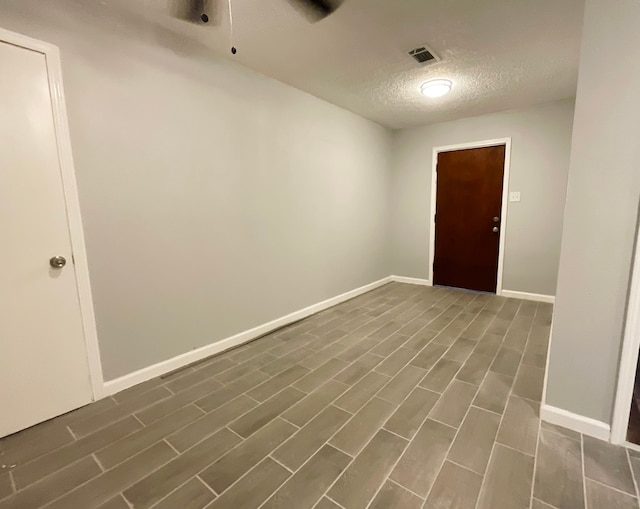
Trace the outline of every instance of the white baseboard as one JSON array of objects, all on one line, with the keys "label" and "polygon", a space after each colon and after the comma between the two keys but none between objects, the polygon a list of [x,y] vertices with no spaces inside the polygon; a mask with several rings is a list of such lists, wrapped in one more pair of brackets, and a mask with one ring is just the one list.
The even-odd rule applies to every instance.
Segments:
[{"label": "white baseboard", "polygon": [[310,306],[230,337],[152,365],[115,379],[104,383],[103,397],[111,395],[151,379],[176,370],[221,352],[241,345],[279,328],[307,317],[377,288],[392,281],[392,277],[387,277],[380,280]]},{"label": "white baseboard", "polygon": [[525,292],[506,290],[502,290],[501,295],[505,297],[512,298],[542,302],[549,303],[555,303],[555,296],[551,295],[539,294]]},{"label": "white baseboard", "polygon": [[408,277],[392,275],[391,280],[395,282],[402,283],[417,285],[428,286],[433,286],[431,280]]},{"label": "white baseboard", "polygon": [[555,407],[547,405],[543,405],[540,412],[541,420],[570,429],[602,440],[610,441],[610,425],[600,421],[577,414]]}]

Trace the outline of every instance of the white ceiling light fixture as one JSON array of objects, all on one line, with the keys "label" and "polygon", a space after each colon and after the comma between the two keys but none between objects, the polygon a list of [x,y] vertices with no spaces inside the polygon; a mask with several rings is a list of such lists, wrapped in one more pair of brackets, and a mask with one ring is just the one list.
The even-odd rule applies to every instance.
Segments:
[{"label": "white ceiling light fixture", "polygon": [[452,87],[452,81],[445,79],[434,79],[426,82],[422,84],[421,89],[422,94],[427,97],[434,98],[440,97],[446,95],[451,91]]}]

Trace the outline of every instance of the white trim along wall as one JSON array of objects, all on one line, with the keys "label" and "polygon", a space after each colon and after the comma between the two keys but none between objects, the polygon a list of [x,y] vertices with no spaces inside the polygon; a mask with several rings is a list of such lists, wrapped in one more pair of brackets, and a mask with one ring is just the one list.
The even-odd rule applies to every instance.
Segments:
[{"label": "white trim along wall", "polygon": [[502,285],[504,266],[504,256],[506,236],[509,189],[509,180],[511,161],[511,138],[498,139],[436,147],[433,148],[431,179],[430,217],[429,240],[429,280],[433,282],[433,267],[435,252],[435,223],[437,188],[437,165],[439,153],[460,150],[478,148],[483,148],[502,145],[506,145],[504,165],[501,219],[500,232],[500,239],[497,274],[497,284],[496,295],[503,295]]},{"label": "white trim along wall", "polygon": [[624,444],[626,440],[627,428],[629,422],[631,401],[633,395],[638,358],[638,353],[640,349],[640,257],[638,253],[638,235],[640,235],[640,222],[636,236],[636,243],[627,311],[618,376],[617,390],[615,398],[612,420],[611,441],[617,444]]},{"label": "white trim along wall", "polygon": [[83,328],[94,400],[104,397],[104,386],[95,319],[83,229],[75,173],[63,84],[60,54],[56,46],[0,28],[0,41],[24,48],[43,54],[46,61],[59,160],[69,228]]},{"label": "white trim along wall", "polygon": [[211,356],[239,346],[277,329],[302,319],[368,292],[393,281],[393,277],[387,277],[374,282],[310,306],[238,334],[150,366],[141,369],[108,382],[104,383],[104,396],[111,395],[148,380],[178,369]]},{"label": "white trim along wall", "polygon": [[508,290],[502,290],[501,295],[505,297],[527,300],[549,303],[555,303],[555,296],[551,295],[537,294],[533,293],[516,291]]},{"label": "white trim along wall", "polygon": [[395,282],[426,286],[432,286],[431,281],[421,279],[392,275],[369,284],[310,306],[238,334],[222,340],[147,367],[107,382],[104,385],[104,396],[111,395],[148,380],[176,370],[211,356],[242,345],[272,331],[307,317],[382,286],[390,282]]},{"label": "white trim along wall", "polygon": [[602,440],[609,441],[610,435],[610,429],[609,425],[603,422],[570,412],[562,409],[547,405],[543,403],[541,407],[540,414],[541,419],[547,422],[573,430]]}]

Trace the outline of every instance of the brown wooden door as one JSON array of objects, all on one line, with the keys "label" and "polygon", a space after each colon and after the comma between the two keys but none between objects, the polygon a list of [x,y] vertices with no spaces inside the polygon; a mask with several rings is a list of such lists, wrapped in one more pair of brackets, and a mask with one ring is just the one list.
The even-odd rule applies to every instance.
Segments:
[{"label": "brown wooden door", "polygon": [[496,292],[498,263],[505,152],[505,145],[438,153],[437,176],[434,268],[434,284],[490,292]]}]

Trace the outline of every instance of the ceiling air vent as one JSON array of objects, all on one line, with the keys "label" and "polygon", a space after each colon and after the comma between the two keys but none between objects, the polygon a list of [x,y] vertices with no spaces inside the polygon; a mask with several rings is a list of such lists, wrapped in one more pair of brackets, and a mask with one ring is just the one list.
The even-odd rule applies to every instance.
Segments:
[{"label": "ceiling air vent", "polygon": [[408,52],[411,57],[419,63],[423,64],[436,62],[440,60],[426,45],[419,47],[414,49]]}]

